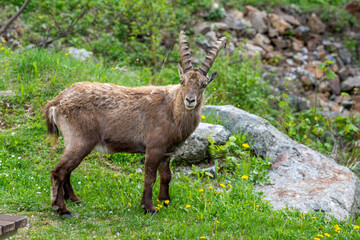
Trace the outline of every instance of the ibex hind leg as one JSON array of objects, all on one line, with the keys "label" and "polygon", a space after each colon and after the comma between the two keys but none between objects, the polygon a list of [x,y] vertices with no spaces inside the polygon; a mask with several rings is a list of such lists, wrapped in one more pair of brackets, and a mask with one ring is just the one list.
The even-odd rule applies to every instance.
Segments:
[{"label": "ibex hind leg", "polygon": [[71,199],[69,200],[80,201],[74,193],[70,181],[70,174],[92,150],[95,146],[95,142],[91,144],[81,144],[81,140],[75,145],[68,145],[65,150],[59,162],[55,168],[51,172],[51,178],[52,182],[51,191],[51,200],[53,209],[62,215],[71,213],[66,207],[64,201],[65,197],[69,197]]}]

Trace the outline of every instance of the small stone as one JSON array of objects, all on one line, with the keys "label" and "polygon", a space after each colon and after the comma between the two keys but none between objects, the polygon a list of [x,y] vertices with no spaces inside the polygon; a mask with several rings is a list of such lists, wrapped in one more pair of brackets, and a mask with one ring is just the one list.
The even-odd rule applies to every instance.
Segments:
[{"label": "small stone", "polygon": [[337,73],[339,76],[341,81],[345,81],[349,75],[349,72],[347,67],[344,67],[340,69]]},{"label": "small stone", "polygon": [[214,31],[227,31],[229,28],[227,24],[222,22],[216,22],[211,24],[211,29]]},{"label": "small stone", "polygon": [[295,31],[295,36],[300,39],[303,40],[307,40],[309,36],[310,30],[311,29],[307,26],[297,26],[299,27],[295,28],[294,33]]},{"label": "small stone", "polygon": [[264,35],[260,33],[258,33],[252,41],[257,44],[263,45],[267,45],[271,43],[270,42],[269,38]]},{"label": "small stone", "polygon": [[286,22],[283,18],[276,14],[272,13],[268,14],[269,19],[270,18],[272,25],[280,35],[284,34],[287,30],[292,29],[292,26]]},{"label": "small stone", "polygon": [[360,76],[356,76],[358,77],[348,77],[345,81],[341,83],[341,87],[342,91],[346,91],[344,92],[350,91],[354,88],[356,88],[354,87],[360,88]]},{"label": "small stone", "polygon": [[270,40],[272,41],[272,43],[279,49],[284,49],[288,47],[289,45],[289,44],[288,40],[286,40],[282,38],[274,38]]},{"label": "small stone", "polygon": [[71,48],[68,48],[68,51],[69,55],[70,55],[75,58],[81,60],[79,61],[83,61],[85,60],[93,57],[93,53],[84,49],[78,49],[73,47],[69,47]]},{"label": "small stone", "polygon": [[297,51],[296,52],[300,51],[303,46],[304,46],[304,42],[298,39],[294,38],[292,40],[292,47],[293,51]]},{"label": "small stone", "polygon": [[344,63],[346,64],[350,64],[351,62],[351,53],[345,48],[340,48],[336,51],[338,51],[339,56]]},{"label": "small stone", "polygon": [[200,23],[196,25],[195,25],[194,29],[196,33],[200,33],[204,35],[210,31],[211,29],[211,25],[209,23],[203,22],[204,23]]},{"label": "small stone", "polygon": [[334,79],[330,79],[329,82],[329,87],[332,92],[337,95],[339,95],[341,92],[340,78],[337,75]]},{"label": "small stone", "polygon": [[266,14],[265,14],[261,12],[257,9],[251,6],[247,6],[245,7],[246,11],[245,15],[249,17],[252,26],[256,31],[260,33],[264,33],[267,32],[268,29],[265,18],[266,18]]},{"label": "small stone", "polygon": [[308,26],[309,26],[311,32],[316,34],[320,34],[324,32],[326,27],[324,23],[319,19],[315,13],[313,13],[310,18],[308,22]]}]

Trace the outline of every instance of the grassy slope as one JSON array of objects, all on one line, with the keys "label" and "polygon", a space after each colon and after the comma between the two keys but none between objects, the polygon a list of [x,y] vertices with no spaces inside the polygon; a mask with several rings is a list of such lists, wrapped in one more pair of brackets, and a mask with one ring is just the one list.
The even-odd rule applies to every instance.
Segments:
[{"label": "grassy slope", "polygon": [[[242,174],[251,175],[256,160],[241,144],[240,139],[234,148],[242,161],[232,165],[223,160],[217,179],[210,179],[206,177],[187,177],[182,174],[175,174],[171,186],[172,202],[168,208],[162,208],[157,216],[144,215],[139,203],[141,198],[143,181],[143,171],[137,173],[136,169],[143,169],[142,156],[122,154],[108,155],[92,154],[73,173],[72,181],[75,191],[84,202],[79,205],[68,203],[69,208],[75,213],[80,213],[79,217],[70,220],[59,218],[52,210],[50,204],[50,171],[55,165],[61,154],[62,149],[54,150],[46,136],[46,131],[41,111],[42,106],[64,88],[77,81],[91,81],[110,82],[130,86],[147,84],[151,78],[148,69],[137,68],[129,69],[125,72],[114,66],[104,66],[103,64],[81,63],[62,53],[48,53],[47,51],[29,50],[13,54],[8,48],[0,51],[0,90],[11,89],[16,92],[16,96],[0,101],[1,120],[7,124],[6,129],[0,130],[0,212],[29,216],[30,229],[21,229],[17,237],[21,239],[101,239],[105,238],[138,239],[198,239],[203,236],[210,239],[311,239],[320,234],[329,233],[332,239],[358,239],[360,235],[353,227],[358,221],[339,222],[335,220],[327,222],[323,214],[313,213],[302,216],[296,211],[273,211],[267,202],[261,202],[261,197],[252,192],[253,187],[250,181],[241,178]],[[176,69],[166,68],[163,73],[170,82],[177,82]],[[338,234],[334,227],[337,223],[343,229]],[[157,180],[154,191],[155,202],[159,184]],[[221,183],[233,186],[220,187]]]}]

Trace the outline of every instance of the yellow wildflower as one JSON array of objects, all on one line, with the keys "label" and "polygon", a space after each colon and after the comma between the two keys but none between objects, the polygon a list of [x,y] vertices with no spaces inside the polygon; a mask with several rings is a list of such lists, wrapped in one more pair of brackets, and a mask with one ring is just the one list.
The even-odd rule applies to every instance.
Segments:
[{"label": "yellow wildflower", "polygon": [[68,54],[69,53],[65,53],[66,57]]},{"label": "yellow wildflower", "polygon": [[214,91],[216,91],[216,88],[214,88]]},{"label": "yellow wildflower", "polygon": [[140,79],[140,76],[138,76],[138,79]]},{"label": "yellow wildflower", "polygon": [[0,43],[0,47],[2,44],[3,43]]},{"label": "yellow wildflower", "polygon": [[158,204],[157,207],[162,208],[162,205]]},{"label": "yellow wildflower", "polygon": [[321,238],[325,237],[321,234],[316,235]]},{"label": "yellow wildflower", "polygon": [[190,205],[186,205],[186,208],[190,208],[192,206]]},{"label": "yellow wildflower", "polygon": [[164,202],[165,204],[169,204],[170,201],[169,200],[165,200]]},{"label": "yellow wildflower", "polygon": [[323,234],[327,237],[330,237],[331,235],[327,233],[325,233]]},{"label": "yellow wildflower", "polygon": [[320,240],[320,238],[314,238],[314,240]]},{"label": "yellow wildflower", "polygon": [[155,207],[156,211],[157,210],[161,209],[159,207]]},{"label": "yellow wildflower", "polygon": [[237,107],[240,107],[240,104],[237,104]]},{"label": "yellow wildflower", "polygon": [[219,191],[215,191],[216,194],[219,194],[221,192]]},{"label": "yellow wildflower", "polygon": [[139,58],[136,58],[136,61],[139,61]]},{"label": "yellow wildflower", "polygon": [[0,48],[3,50],[4,48],[5,47]]},{"label": "yellow wildflower", "polygon": [[219,221],[216,221],[216,223],[219,223]]},{"label": "yellow wildflower", "polygon": [[213,189],[213,187],[211,186],[208,187],[209,189]]},{"label": "yellow wildflower", "polygon": [[355,230],[360,229],[360,227],[357,225],[352,228]]},{"label": "yellow wildflower", "polygon": [[249,145],[246,143],[245,143],[241,145],[245,148],[249,148]]},{"label": "yellow wildflower", "polygon": [[203,192],[204,190],[205,189],[200,189],[199,192]]},{"label": "yellow wildflower", "polygon": [[1,41],[4,43],[7,41],[4,39]]},{"label": "yellow wildflower", "polygon": [[112,70],[115,70],[115,68],[112,68]]},{"label": "yellow wildflower", "polygon": [[245,180],[249,178],[247,175],[243,175],[241,178]]},{"label": "yellow wildflower", "polygon": [[157,199],[157,202],[160,203],[160,201],[161,200]]},{"label": "yellow wildflower", "polygon": [[132,206],[133,205],[129,202],[128,204],[130,208]]},{"label": "yellow wildflower", "polygon": [[232,188],[232,185],[230,184],[226,185],[231,188]]},{"label": "yellow wildflower", "polygon": [[311,219],[316,219],[316,217],[311,217]]},{"label": "yellow wildflower", "polygon": [[114,174],[115,179],[117,176],[117,174]]},{"label": "yellow wildflower", "polygon": [[203,119],[205,119],[205,116],[203,115],[200,117]]},{"label": "yellow wildflower", "polygon": [[259,208],[259,205],[256,205],[257,208]]},{"label": "yellow wildflower", "polygon": [[200,239],[206,239],[206,237],[205,236],[201,236]]},{"label": "yellow wildflower", "polygon": [[218,170],[220,170],[220,167],[217,167]]},{"label": "yellow wildflower", "polygon": [[225,188],[226,186],[224,184],[220,184],[221,187]]}]

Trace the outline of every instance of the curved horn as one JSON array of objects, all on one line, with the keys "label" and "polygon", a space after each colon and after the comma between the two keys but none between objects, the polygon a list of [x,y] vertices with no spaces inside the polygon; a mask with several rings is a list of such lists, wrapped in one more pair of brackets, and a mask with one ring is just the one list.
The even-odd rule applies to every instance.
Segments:
[{"label": "curved horn", "polygon": [[207,55],[205,59],[200,68],[201,71],[206,75],[210,69],[216,58],[219,52],[224,46],[226,43],[226,37],[222,37],[217,41]]},{"label": "curved horn", "polygon": [[188,70],[192,69],[191,57],[190,50],[188,44],[186,40],[185,34],[183,30],[180,31],[179,40],[179,48],[181,59],[182,65],[184,72],[184,73]]}]

